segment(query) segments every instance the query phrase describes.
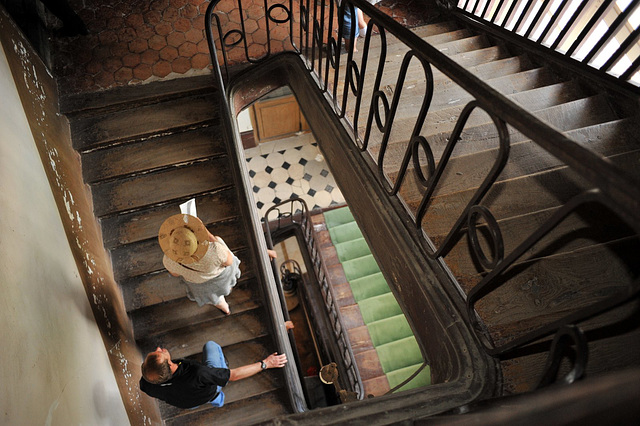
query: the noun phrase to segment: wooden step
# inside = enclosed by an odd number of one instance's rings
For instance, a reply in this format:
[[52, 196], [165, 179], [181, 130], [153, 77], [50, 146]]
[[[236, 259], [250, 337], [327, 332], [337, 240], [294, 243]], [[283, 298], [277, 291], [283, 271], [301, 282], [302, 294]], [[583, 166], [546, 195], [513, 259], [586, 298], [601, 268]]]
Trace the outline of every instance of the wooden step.
[[139, 139], [177, 129], [185, 129], [199, 126], [215, 124], [218, 119], [218, 106], [215, 95], [210, 94], [173, 99], [156, 104], [142, 106], [134, 109], [125, 109], [106, 113], [74, 118], [70, 122], [74, 150], [84, 151], [111, 143], [130, 140]]
[[[508, 76], [529, 70], [532, 66], [529, 60], [525, 55], [511, 57], [480, 65], [475, 67], [474, 74], [480, 78], [485, 80]], [[364, 132], [361, 128], [366, 122], [370, 109], [371, 99], [369, 95], [373, 93], [374, 79], [369, 79], [364, 86], [363, 91], [363, 99], [359, 115], [358, 129], [362, 137], [364, 137]], [[444, 92], [452, 88], [458, 87], [453, 81], [442, 75], [440, 79], [434, 79], [433, 84], [433, 89], [434, 95]], [[404, 85], [402, 100], [409, 99], [409, 102], [417, 101], [422, 102], [424, 90], [424, 84], [420, 83], [420, 93], [413, 94], [411, 88], [412, 84]], [[403, 119], [413, 124], [415, 121], [415, 117], [402, 117], [398, 116], [394, 122], [393, 126], [408, 134], [413, 130], [413, 126], [402, 123]], [[417, 69], [410, 69], [406, 81], [410, 82], [414, 79], [424, 79], [424, 71]], [[382, 85], [390, 98], [396, 86], [396, 82], [394, 81], [389, 84]], [[350, 111], [346, 116], [353, 122], [353, 116], [354, 112]], [[438, 113], [438, 109], [431, 111], [431, 114]], [[462, 106], [458, 107], [461, 111]], [[385, 69], [385, 72], [390, 71]]]
[[205, 410], [193, 410], [194, 412], [183, 410], [180, 416], [166, 418], [165, 425], [169, 426], [176, 425], [187, 425], [205, 424], [228, 425], [232, 426], [239, 425], [248, 425], [271, 421], [275, 418], [279, 416], [291, 413], [287, 399], [286, 392], [282, 389], [266, 393], [262, 393], [254, 397], [248, 398], [235, 402], [227, 404], [220, 408]]
[[[449, 56], [453, 56], [472, 51], [485, 49], [492, 46], [485, 36], [472, 35], [467, 30], [460, 30], [447, 34], [443, 34], [427, 37], [427, 41], [430, 39], [438, 50], [444, 54]], [[385, 73], [383, 77], [392, 80], [382, 80], [382, 86], [388, 84], [395, 84], [397, 77], [397, 72], [400, 68], [404, 55], [409, 51], [408, 47], [401, 43], [391, 45], [388, 49], [385, 64]], [[379, 57], [379, 52], [370, 51], [367, 67], [373, 70], [377, 69]], [[346, 60], [346, 55], [343, 55], [345, 59], [340, 65], [340, 76], [345, 75], [347, 65]], [[360, 61], [361, 52], [354, 54], [354, 59], [360, 68]], [[343, 86], [344, 78], [340, 78], [337, 83], [339, 94]]]
[[[508, 95], [507, 97], [532, 113], [587, 97], [575, 81], [567, 81]], [[461, 105], [454, 107], [428, 113], [420, 134], [430, 141], [437, 135], [450, 135], [453, 131], [464, 106]], [[408, 141], [415, 126], [415, 117], [394, 121], [393, 129], [389, 145], [398, 142], [404, 142]], [[492, 122], [487, 113], [477, 108], [468, 118], [464, 128], [470, 128]], [[383, 134], [376, 129], [372, 129], [369, 145], [369, 151], [377, 158]], [[364, 138], [364, 133], [361, 129], [361, 137]], [[387, 149], [395, 149], [391, 147]]]
[[167, 80], [163, 80], [145, 84], [123, 86], [101, 91], [98, 96], [95, 92], [67, 94], [61, 94], [60, 101], [60, 112], [71, 117], [77, 117], [83, 115], [99, 114], [124, 108], [129, 109], [144, 105], [156, 103], [160, 101], [207, 93], [213, 95], [218, 91], [210, 75], [203, 75]]
[[374, 396], [382, 396], [386, 394], [390, 389], [389, 383], [386, 375], [381, 375], [383, 376], [379, 376], [365, 380], [363, 380], [363, 384], [364, 392], [367, 397]]
[[[599, 243], [604, 243], [624, 238], [633, 235], [633, 231], [627, 226], [608, 209], [598, 204], [589, 204], [583, 206], [567, 217], [531, 248], [527, 252], [523, 258], [528, 260], [572, 252]], [[512, 252], [530, 235], [537, 231], [560, 207], [549, 209], [498, 221], [504, 247], [505, 256]], [[475, 283], [474, 279], [481, 279], [480, 275], [485, 272], [484, 268], [478, 263], [469, 246], [468, 235], [465, 233], [457, 239], [454, 247], [444, 257], [446, 264], [468, 292]], [[488, 254], [493, 252], [486, 244], [489, 239], [488, 232], [484, 224], [479, 224], [477, 230], [480, 240], [482, 249]], [[446, 236], [442, 235], [433, 238], [435, 245], [440, 246]]]
[[[633, 150], [637, 148], [636, 135], [631, 134], [634, 123], [631, 119], [598, 124], [568, 132], [567, 135], [573, 140], [604, 156], [609, 156], [619, 154]], [[495, 149], [472, 155], [468, 155], [454, 158], [448, 163], [440, 184], [435, 189], [434, 196], [465, 190], [469, 188], [478, 188], [497, 157], [499, 151]], [[513, 144], [510, 151], [509, 161], [499, 176], [497, 181], [503, 181], [564, 166], [564, 163], [532, 141], [526, 141]]]
[[[468, 29], [460, 28], [452, 23], [440, 23], [415, 28], [410, 30], [416, 35], [432, 45], [441, 45], [449, 43], [454, 43], [446, 46], [451, 48], [452, 53], [458, 49], [466, 51], [472, 48], [473, 43], [465, 42], [461, 42], [461, 40], [473, 37], [476, 45], [480, 47], [484, 47], [488, 46], [486, 38], [476, 36]], [[410, 50], [407, 46], [390, 33], [386, 33], [385, 70], [387, 66], [395, 69], [399, 68], [402, 58]], [[373, 35], [370, 41], [367, 59], [368, 67], [372, 67], [377, 68], [382, 52], [382, 37], [378, 35]], [[360, 69], [365, 44], [365, 40], [361, 40], [358, 44], [360, 49], [353, 54], [353, 59]], [[344, 75], [347, 65], [347, 55], [343, 53], [340, 57], [340, 75]], [[336, 70], [330, 68], [330, 75], [333, 76]], [[392, 58], [398, 58], [398, 60], [392, 60]]]
[[171, 168], [147, 174], [97, 184], [92, 187], [94, 202], [94, 213], [99, 217], [132, 210], [177, 199], [182, 199], [186, 196], [192, 197], [201, 194], [210, 192], [218, 188], [223, 188], [233, 183], [228, 160], [224, 158], [214, 158], [184, 166]]
[[[410, 31], [419, 37], [423, 38], [456, 31], [460, 29], [460, 25], [453, 21], [443, 21], [409, 29]], [[371, 38], [370, 47], [371, 51], [370, 54], [378, 54], [378, 50], [381, 45], [381, 36], [378, 34], [379, 28], [372, 24], [372, 27], [375, 32]], [[396, 45], [394, 44], [403, 43], [392, 34], [388, 32], [386, 34], [387, 46]], [[361, 40], [360, 46], [364, 47], [364, 40]]]
[[[518, 73], [487, 80], [486, 83], [496, 90], [504, 94], [510, 94], [524, 91], [557, 83], [559, 81], [545, 68], [537, 68]], [[455, 84], [450, 88], [434, 94], [430, 107], [432, 111], [449, 108], [456, 105], [462, 105], [468, 103], [472, 98], [465, 90]], [[399, 112], [403, 109], [402, 107]]]
[[362, 325], [360, 326], [348, 329], [348, 333], [351, 346], [353, 353], [356, 354], [374, 349], [370, 334], [366, 325]]
[[[126, 308], [129, 312], [143, 307], [179, 299], [185, 297], [185, 289], [178, 278], [171, 276], [163, 267], [148, 274], [136, 276], [125, 280], [120, 280], [119, 283], [122, 289]], [[243, 282], [252, 280], [255, 276], [254, 269], [254, 262], [249, 250], [243, 249], [235, 252], [236, 255], [241, 261], [240, 267], [241, 275], [237, 285], [240, 286]]]
[[[579, 85], [574, 81], [564, 81], [546, 86], [506, 95], [512, 101], [531, 112], [540, 111], [549, 108], [589, 97]], [[459, 106], [437, 111], [428, 112], [426, 120], [427, 124], [421, 134], [428, 138], [433, 135], [452, 132], [464, 107], [465, 106]], [[477, 110], [469, 116], [466, 123], [466, 127], [472, 127], [492, 122], [487, 113], [481, 110]]]
[[[585, 375], [590, 378], [613, 370], [637, 366], [640, 359], [640, 317], [640, 302], [637, 298], [613, 310], [577, 324], [584, 331], [589, 342], [589, 352]], [[505, 391], [509, 393], [520, 393], [530, 391], [538, 383], [547, 360], [550, 343], [552, 336], [541, 340], [501, 361]]]
[[269, 329], [266, 319], [266, 313], [262, 308], [251, 310], [218, 318], [213, 318], [208, 321], [202, 322], [185, 327], [155, 334], [147, 338], [136, 339], [138, 346], [144, 355], [159, 346], [168, 349], [173, 358], [182, 358], [200, 353], [204, 344], [211, 339], [223, 347], [249, 341], [255, 338], [268, 335]]
[[[494, 89], [504, 94], [512, 94], [554, 84], [559, 81], [546, 68], [537, 68], [485, 81]], [[423, 77], [417, 77], [414, 79], [405, 81], [403, 92], [400, 103], [396, 111], [395, 120], [415, 119], [416, 111], [422, 104], [425, 83]], [[429, 108], [430, 113], [443, 109], [447, 109], [457, 106], [462, 107], [474, 99], [471, 95], [459, 86], [454, 85], [446, 89], [434, 93]], [[385, 89], [389, 98], [395, 89], [393, 85], [389, 85]], [[419, 87], [415, 90], [407, 91], [405, 87]], [[392, 136], [394, 140], [398, 140]]]
[[[492, 167], [498, 154], [499, 149], [495, 148], [472, 154], [455, 156], [456, 150], [448, 163], [438, 184], [434, 190], [434, 196], [438, 196], [461, 191], [471, 188], [478, 188]], [[572, 130], [566, 133], [569, 138], [586, 147], [602, 155], [608, 156], [631, 151], [637, 147], [634, 119], [612, 121]], [[497, 180], [499, 182], [525, 175], [532, 174], [564, 166], [562, 162], [532, 141], [527, 140], [522, 142], [516, 142], [511, 145], [509, 160]], [[411, 200], [422, 197], [423, 192], [411, 167], [405, 178], [401, 193], [404, 199]], [[391, 173], [391, 179], [395, 182], [398, 173]], [[568, 125], [568, 120], [563, 122]]]
[[[147, 274], [164, 268], [162, 263], [163, 253], [160, 248], [157, 238], [156, 237], [117, 247], [111, 250], [111, 255], [114, 266], [114, 277], [119, 281], [139, 275]], [[217, 222], [211, 232], [215, 235], [221, 237], [232, 251], [238, 250], [246, 247], [246, 239], [242, 222], [238, 220], [231, 220], [223, 222]]]
[[606, 244], [593, 246], [567, 253], [520, 263], [514, 267], [515, 271], [507, 275], [507, 283], [476, 303], [476, 310], [485, 323], [496, 345], [502, 345], [532, 330], [555, 321], [576, 310], [593, 305], [615, 295], [624, 293], [630, 283], [636, 279], [640, 271], [634, 255], [640, 247], [637, 238], [629, 238]]
[[[472, 36], [457, 40], [449, 41], [442, 43], [437, 46], [438, 50], [447, 55], [452, 56], [458, 55], [470, 51], [484, 49], [491, 45], [485, 36]], [[395, 87], [397, 80], [397, 69], [399, 71], [402, 58], [409, 49], [402, 44], [397, 44], [392, 47], [393, 54], [389, 52], [387, 55], [381, 87]], [[346, 55], [343, 55], [345, 60], [341, 60], [339, 76], [342, 76], [336, 81], [337, 87], [337, 93], [341, 93], [344, 87], [346, 68], [348, 64], [346, 62]], [[368, 69], [376, 70], [378, 61], [376, 53], [371, 52], [368, 61]], [[421, 67], [415, 66], [412, 74], [418, 79], [424, 79], [424, 72]], [[413, 84], [413, 78], [409, 75], [405, 81], [405, 86]], [[360, 57], [361, 53], [354, 54], [354, 59], [360, 68]], [[434, 36], [434, 41], [443, 40], [444, 35]], [[335, 73], [330, 73], [332, 84]], [[373, 79], [368, 79], [367, 84], [370, 84], [369, 80], [373, 81]], [[419, 62], [416, 58], [413, 62]], [[467, 33], [458, 33], [461, 35]]]
[[[449, 29], [449, 28], [425, 26], [413, 29], [412, 32], [420, 37], [426, 42], [436, 47], [443, 44], [459, 41], [476, 35], [471, 30], [464, 28]], [[398, 57], [402, 57], [410, 50], [408, 46], [391, 36], [387, 38], [386, 51], [386, 58]], [[377, 63], [382, 54], [381, 45], [381, 37], [377, 36], [372, 38], [369, 48], [368, 62], [372, 64]], [[363, 39], [358, 44], [359, 51], [353, 54], [353, 58], [358, 64], [361, 60], [365, 45]], [[389, 62], [389, 65], [399, 64], [401, 61]], [[346, 59], [346, 55], [341, 56]]]
[[[571, 138], [575, 129], [585, 127], [596, 126], [605, 121], [615, 120], [615, 115], [604, 97], [597, 96], [577, 100], [532, 113], [538, 118], [561, 131], [569, 132]], [[473, 169], [484, 168], [488, 171], [493, 164], [499, 143], [496, 128], [491, 122], [473, 127], [465, 127], [461, 135], [461, 139], [452, 153], [452, 158], [467, 156], [485, 151], [491, 151], [485, 154], [486, 158], [491, 160], [487, 163], [476, 163]], [[385, 154], [385, 170], [392, 181], [396, 181], [401, 161], [405, 154], [407, 143], [394, 143], [389, 145]], [[428, 136], [427, 139], [437, 164], [449, 141], [450, 133], [445, 132]], [[416, 182], [412, 163], [406, 181], [403, 185], [402, 196], [406, 199], [411, 199], [424, 192], [416, 186]], [[447, 166], [447, 176], [455, 177], [453, 185], [479, 175], [468, 169], [463, 170], [461, 175], [451, 175], [454, 166]], [[518, 144], [529, 140], [526, 136], [509, 126], [508, 129], [511, 146], [515, 149]], [[428, 164], [421, 148], [420, 153], [420, 160], [422, 165]], [[519, 157], [517, 153], [511, 153], [510, 162], [517, 161]], [[574, 137], [582, 137], [581, 133], [577, 132]], [[442, 181], [441, 186], [450, 185]], [[371, 148], [372, 152], [379, 151], [375, 148]], [[480, 156], [478, 161], [484, 159]], [[460, 169], [454, 172], [459, 173]]]
[[[484, 80], [493, 79], [503, 76], [512, 74], [534, 68], [529, 59], [526, 55], [499, 58], [490, 62], [484, 62], [468, 68], [474, 75]], [[380, 83], [380, 87], [388, 87], [395, 88], [397, 81], [397, 74], [400, 69], [399, 62], [397, 67], [392, 66], [397, 62], [393, 62], [384, 68], [385, 73]], [[433, 74], [433, 82], [434, 94], [456, 84], [445, 75], [441, 73]], [[411, 68], [410, 66], [405, 81], [410, 81], [417, 78], [424, 78], [424, 72], [421, 67]], [[371, 95], [375, 84], [375, 79], [369, 78], [364, 81], [363, 90], [364, 95]], [[367, 101], [365, 105], [370, 104]]]
[[370, 350], [362, 351], [356, 354], [354, 354], [360, 375], [364, 377], [370, 378], [374, 378], [386, 375], [385, 374], [380, 363], [377, 352], [374, 348]]
[[121, 176], [125, 176], [201, 159], [226, 155], [226, 149], [222, 139], [220, 127], [213, 125], [170, 134], [151, 137], [135, 143], [129, 143], [92, 151], [85, 153], [82, 157], [83, 173], [85, 182], [92, 183]]
[[[134, 326], [134, 334], [136, 339], [147, 338], [155, 334], [184, 327], [206, 321], [213, 318], [221, 318], [225, 315], [214, 306], [209, 304], [199, 307], [197, 303], [185, 298], [175, 300], [138, 309], [129, 314]], [[254, 309], [260, 306], [259, 300], [258, 283], [253, 280], [249, 282], [246, 281], [234, 287], [230, 295], [225, 296], [231, 311], [235, 314]]]
[[[191, 198], [188, 196], [168, 203], [137, 211], [106, 217], [101, 220], [105, 248], [111, 249], [119, 245], [127, 244], [151, 238], [156, 237], [160, 226], [167, 217], [180, 212], [179, 205]], [[238, 210], [236, 189], [232, 187], [227, 187], [196, 197], [197, 212], [200, 219], [215, 231], [215, 222], [232, 220], [237, 217]]]
[[[481, 204], [489, 209], [497, 220], [514, 217], [563, 205], [572, 197], [586, 189], [584, 180], [566, 167], [497, 183], [491, 188], [483, 199]], [[475, 189], [433, 198], [423, 220], [423, 228], [428, 235], [438, 235], [447, 234], [475, 192]], [[616, 155], [609, 157], [609, 160], [624, 170], [628, 170], [637, 176], [631, 175], [632, 179], [638, 180], [638, 171], [636, 166], [640, 152]], [[416, 211], [419, 200], [409, 202], [411, 210]]]

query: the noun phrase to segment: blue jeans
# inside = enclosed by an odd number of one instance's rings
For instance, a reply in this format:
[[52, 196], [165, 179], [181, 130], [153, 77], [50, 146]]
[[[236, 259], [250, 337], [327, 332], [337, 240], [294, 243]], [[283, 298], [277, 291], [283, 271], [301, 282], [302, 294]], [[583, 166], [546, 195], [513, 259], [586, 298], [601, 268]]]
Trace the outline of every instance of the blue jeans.
[[358, 13], [358, 8], [354, 6], [355, 19], [352, 19], [351, 13], [351, 9], [347, 4], [344, 11], [344, 17], [342, 29], [343, 29], [343, 38], [349, 40], [351, 37], [351, 30], [352, 24], [355, 20], [355, 33], [354, 37], [356, 38], [359, 36]]
[[[216, 368], [228, 368], [228, 366], [220, 346], [216, 343], [212, 341], [208, 341], [203, 348], [203, 360], [205, 365]], [[217, 386], [218, 396], [211, 401], [210, 404], [215, 407], [223, 407], [225, 397], [221, 387]]]

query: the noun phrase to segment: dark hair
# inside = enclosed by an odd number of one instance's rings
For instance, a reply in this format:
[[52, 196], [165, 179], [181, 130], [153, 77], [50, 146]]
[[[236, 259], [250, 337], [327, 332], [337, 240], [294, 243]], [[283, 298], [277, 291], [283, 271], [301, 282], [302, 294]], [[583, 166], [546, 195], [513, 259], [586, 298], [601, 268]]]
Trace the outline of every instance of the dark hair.
[[164, 383], [171, 378], [171, 370], [167, 359], [161, 361], [159, 353], [152, 352], [148, 354], [144, 362], [141, 367], [143, 376], [145, 380], [151, 383], [156, 384]]

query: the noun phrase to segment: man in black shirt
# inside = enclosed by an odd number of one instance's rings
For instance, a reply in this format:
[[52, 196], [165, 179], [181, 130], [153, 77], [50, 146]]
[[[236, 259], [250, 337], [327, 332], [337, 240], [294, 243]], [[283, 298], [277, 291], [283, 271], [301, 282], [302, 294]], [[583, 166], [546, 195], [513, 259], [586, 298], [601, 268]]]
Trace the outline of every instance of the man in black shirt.
[[180, 359], [172, 360], [168, 350], [159, 347], [154, 351], [148, 354], [142, 366], [142, 377], [140, 381], [140, 389], [149, 395], [162, 400], [179, 408], [193, 408], [206, 403], [210, 403], [217, 408], [224, 404], [224, 394], [221, 389], [230, 381], [235, 381], [249, 377], [269, 368], [283, 368], [287, 361], [286, 355], [274, 353], [261, 361], [229, 370], [220, 346], [214, 342], [210, 341], [203, 346], [203, 354], [204, 364], [199, 362], [186, 359]]

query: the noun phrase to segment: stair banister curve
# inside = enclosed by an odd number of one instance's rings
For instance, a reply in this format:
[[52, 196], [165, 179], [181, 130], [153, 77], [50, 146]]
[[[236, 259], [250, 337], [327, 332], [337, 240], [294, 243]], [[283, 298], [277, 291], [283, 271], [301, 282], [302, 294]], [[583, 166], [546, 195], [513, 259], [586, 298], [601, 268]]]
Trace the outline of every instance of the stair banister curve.
[[[491, 116], [498, 130], [506, 125], [513, 127], [562, 162], [590, 184], [590, 188], [565, 204], [563, 214], [569, 214], [587, 198], [607, 207], [639, 235], [640, 233], [640, 184], [608, 160], [576, 142], [544, 122], [505, 96], [406, 28], [363, 0], [344, 0], [338, 10], [330, 1], [301, 1], [299, 21], [295, 22], [292, 3], [265, 2], [267, 38], [270, 33], [270, 26], [286, 23], [290, 44], [285, 48], [282, 42], [279, 48], [297, 54], [331, 107], [336, 119], [341, 120], [351, 135], [352, 141], [362, 151], [366, 150], [367, 139], [362, 140], [357, 124], [350, 123], [345, 117], [348, 101], [354, 101], [357, 109], [360, 104], [372, 29], [378, 31], [383, 42], [388, 36], [393, 36], [409, 48], [406, 63], [399, 72], [398, 82], [402, 83], [401, 75], [413, 58], [421, 63], [428, 78], [431, 66], [436, 68], [469, 93], [475, 99], [467, 106], [480, 109]], [[261, 57], [250, 57], [244, 30], [232, 29], [227, 32], [216, 17], [216, 26], [222, 58], [218, 58], [212, 25], [218, 3], [213, 1], [208, 10], [206, 29], [215, 73], [221, 87], [232, 81], [231, 66], [241, 63], [259, 64], [278, 54], [270, 37]], [[466, 302], [468, 318], [483, 341], [483, 332], [473, 309], [478, 297], [496, 288], [490, 281], [513, 262], [547, 231], [558, 218], [551, 218], [517, 248], [491, 264], [496, 267], [470, 294]], [[340, 56], [339, 51], [343, 36], [340, 23], [344, 7], [359, 7], [370, 19], [361, 62], [357, 64], [352, 51]], [[398, 107], [398, 94], [403, 88], [400, 84], [391, 103], [377, 85], [385, 63], [381, 59], [374, 84], [374, 97], [378, 105], [372, 105], [364, 133], [368, 133], [374, 121], [386, 139], [394, 123], [386, 118], [393, 115]], [[416, 169], [420, 169], [417, 146], [429, 146], [419, 137], [433, 87], [430, 83], [422, 107], [424, 111], [416, 122], [405, 157], [405, 164], [412, 159], [417, 162]], [[594, 316], [593, 308], [573, 314], [550, 327], [539, 329], [528, 335], [519, 344], [547, 335], [566, 323]], [[480, 189], [459, 218], [456, 226], [472, 222], [474, 215], [482, 214], [490, 218], [491, 214], [476, 209], [492, 182], [487, 181], [488, 185]], [[385, 159], [382, 152], [376, 164], [370, 164], [376, 171], [376, 183], [389, 192], [390, 182], [380, 166]], [[243, 44], [245, 56], [242, 60], [233, 59], [229, 53], [232, 48]], [[628, 300], [637, 294], [640, 284], [637, 280], [628, 287], [624, 300]], [[495, 348], [490, 341], [485, 342], [485, 349], [493, 354], [509, 351], [511, 347]], [[433, 254], [435, 246], [428, 235], [424, 234], [425, 252]], [[433, 186], [437, 181], [437, 173], [433, 173], [422, 181], [425, 187]], [[275, 5], [288, 16], [283, 20], [275, 19], [271, 14]], [[613, 299], [598, 308], [609, 309], [621, 302]], [[334, 36], [333, 21], [338, 12], [337, 40]], [[412, 217], [415, 228], [421, 228], [421, 217]], [[346, 69], [342, 75], [339, 61], [346, 58]], [[455, 129], [450, 143], [455, 144], [457, 138]], [[422, 204], [430, 203], [426, 194]], [[345, 80], [341, 94], [336, 90], [342, 85]], [[242, 12], [242, 1], [236, 3]], [[220, 63], [225, 71], [225, 79], [220, 68]], [[465, 126], [460, 120], [456, 128]], [[383, 46], [381, 56], [386, 53]]]

